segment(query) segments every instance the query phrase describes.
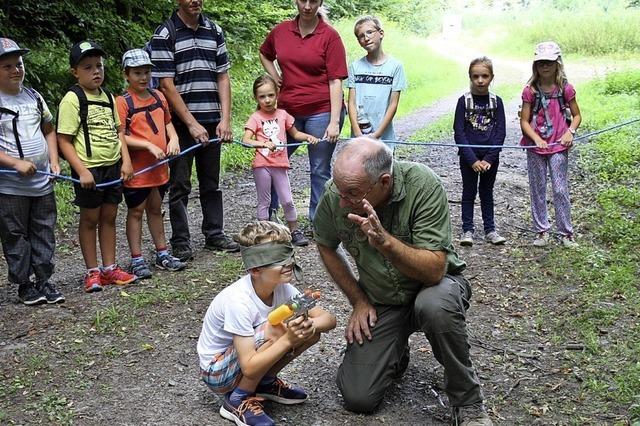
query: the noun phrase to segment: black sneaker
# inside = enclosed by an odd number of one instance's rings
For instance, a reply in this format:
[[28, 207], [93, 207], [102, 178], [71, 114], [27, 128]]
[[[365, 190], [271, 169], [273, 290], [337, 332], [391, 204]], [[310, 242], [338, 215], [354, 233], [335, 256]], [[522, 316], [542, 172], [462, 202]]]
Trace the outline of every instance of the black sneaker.
[[207, 240], [205, 244], [204, 248], [208, 250], [217, 251], [236, 252], [240, 250], [240, 245], [229, 237], [223, 234], [221, 236]]
[[298, 229], [291, 231], [291, 236], [292, 244], [295, 246], [300, 246], [298, 247], [306, 246], [310, 243], [307, 237]]
[[24, 284], [20, 284], [18, 288], [18, 295], [21, 302], [26, 305], [36, 305], [44, 303], [48, 300], [32, 283], [26, 283]]
[[64, 295], [54, 287], [51, 283], [47, 281], [37, 286], [38, 290], [44, 295], [48, 304], [61, 303], [65, 301]]
[[190, 247], [188, 246], [178, 246], [176, 247], [172, 247], [172, 248], [171, 252], [173, 256], [183, 262], [193, 259], [193, 253]]

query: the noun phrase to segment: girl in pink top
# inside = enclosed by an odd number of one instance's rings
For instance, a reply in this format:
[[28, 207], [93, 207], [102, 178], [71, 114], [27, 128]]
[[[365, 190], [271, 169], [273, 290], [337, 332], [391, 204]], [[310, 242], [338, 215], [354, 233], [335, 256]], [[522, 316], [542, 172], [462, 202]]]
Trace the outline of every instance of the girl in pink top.
[[288, 133], [294, 140], [318, 144], [318, 139], [308, 134], [298, 131], [294, 125], [294, 118], [284, 110], [277, 108], [278, 87], [276, 81], [270, 76], [265, 74], [254, 81], [253, 88], [254, 97], [258, 103], [258, 109], [250, 117], [245, 125], [245, 131], [242, 142], [257, 147], [253, 165], [253, 169], [258, 198], [257, 215], [258, 220], [268, 220], [271, 200], [271, 186], [273, 185], [282, 205], [287, 223], [291, 231], [292, 243], [298, 246], [306, 246], [310, 242], [298, 228], [297, 213], [293, 202], [288, 174], [289, 162], [285, 146]]
[[550, 225], [547, 212], [546, 201], [547, 169], [550, 174], [554, 200], [556, 223], [564, 247], [576, 247], [570, 215], [570, 204], [568, 182], [568, 152], [572, 145], [575, 133], [581, 121], [581, 117], [575, 90], [567, 81], [562, 60], [560, 47], [553, 41], [540, 43], [536, 46], [534, 60], [532, 67], [533, 73], [522, 93], [522, 109], [520, 122], [523, 135], [521, 145], [535, 145], [537, 148], [527, 149], [527, 160], [533, 223], [537, 236], [533, 243], [537, 247], [547, 246]]

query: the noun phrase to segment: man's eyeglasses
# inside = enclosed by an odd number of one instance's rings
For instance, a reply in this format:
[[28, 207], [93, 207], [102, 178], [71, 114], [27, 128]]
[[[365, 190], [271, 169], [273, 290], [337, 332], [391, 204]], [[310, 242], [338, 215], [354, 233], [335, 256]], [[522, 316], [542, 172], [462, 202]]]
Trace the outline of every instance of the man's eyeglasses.
[[359, 196], [346, 195], [342, 194], [333, 181], [331, 183], [328, 188], [331, 192], [337, 195], [342, 199], [353, 205], [359, 205], [367, 196], [373, 189], [383, 175], [382, 173], [369, 187], [364, 193], [363, 195]]
[[366, 39], [370, 39], [374, 34], [379, 32], [381, 30], [377, 29], [375, 30], [368, 30], [358, 35], [357, 38], [358, 41], [363, 41]]

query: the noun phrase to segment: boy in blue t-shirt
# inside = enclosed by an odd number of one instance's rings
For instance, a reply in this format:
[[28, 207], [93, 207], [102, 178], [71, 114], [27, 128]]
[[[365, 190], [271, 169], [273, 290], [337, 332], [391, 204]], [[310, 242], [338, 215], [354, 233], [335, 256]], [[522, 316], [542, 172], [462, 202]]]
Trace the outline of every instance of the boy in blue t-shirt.
[[380, 21], [376, 16], [367, 15], [358, 19], [354, 26], [354, 33], [359, 43], [368, 54], [353, 62], [349, 68], [348, 84], [349, 92], [348, 109], [352, 132], [352, 137], [369, 136], [383, 140], [390, 148], [394, 148], [395, 135], [392, 121], [397, 110], [401, 91], [406, 89], [406, 80], [402, 64], [392, 57], [384, 53], [382, 49], [382, 40], [385, 34]]
[[[18, 298], [26, 305], [64, 302], [64, 297], [49, 281], [54, 269], [53, 259], [55, 244], [56, 203], [51, 178], [36, 171], [60, 173], [53, 117], [40, 94], [34, 90], [23, 86], [25, 71], [22, 56], [28, 53], [29, 49], [21, 49], [12, 39], [0, 38], [0, 169], [4, 169], [0, 176], [0, 234], [4, 255], [7, 262], [9, 281], [18, 285]], [[29, 278], [33, 272], [35, 283]]]

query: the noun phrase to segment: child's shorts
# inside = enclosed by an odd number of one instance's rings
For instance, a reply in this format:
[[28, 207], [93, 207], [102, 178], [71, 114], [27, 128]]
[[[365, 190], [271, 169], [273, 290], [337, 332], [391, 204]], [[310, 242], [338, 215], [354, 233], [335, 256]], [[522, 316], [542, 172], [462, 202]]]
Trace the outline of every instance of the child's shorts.
[[[122, 200], [122, 183], [106, 187], [94, 189], [83, 189], [80, 184], [74, 183], [75, 198], [74, 202], [78, 207], [90, 209], [97, 208], [105, 204], [119, 204]], [[121, 162], [119, 161], [111, 166], [101, 166], [88, 169], [92, 174], [96, 184], [117, 180], [120, 178]], [[72, 169], [72, 177], [78, 180], [79, 176]]]
[[150, 194], [152, 190], [157, 188], [161, 199], [162, 200], [168, 188], [168, 184], [165, 184], [154, 187], [133, 188], [123, 187], [123, 193], [125, 202], [128, 208], [134, 208], [138, 206], [146, 200]]
[[[213, 356], [206, 370], [201, 369], [201, 378], [210, 389], [215, 393], [224, 394], [234, 389], [242, 378], [241, 370], [237, 353], [235, 347], [232, 345], [224, 351]], [[256, 349], [264, 344], [264, 336], [267, 323], [266, 321], [256, 328], [254, 336]]]

